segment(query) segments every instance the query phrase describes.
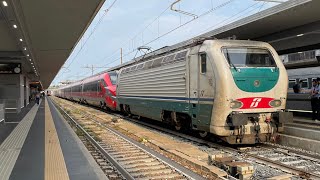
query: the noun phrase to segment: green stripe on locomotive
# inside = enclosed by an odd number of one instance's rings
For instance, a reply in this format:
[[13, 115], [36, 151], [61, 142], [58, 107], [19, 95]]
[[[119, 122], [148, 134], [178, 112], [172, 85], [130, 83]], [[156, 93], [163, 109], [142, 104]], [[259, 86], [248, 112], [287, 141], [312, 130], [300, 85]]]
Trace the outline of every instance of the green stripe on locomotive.
[[279, 70], [276, 68], [238, 68], [237, 70], [233, 68], [231, 71], [234, 79], [234, 81], [238, 88], [246, 92], [263, 92], [271, 90], [277, 83], [279, 79]]
[[163, 110], [187, 114], [192, 118], [192, 125], [197, 127], [198, 130], [209, 131], [213, 104], [196, 104], [195, 106], [191, 103], [157, 99], [152, 99], [131, 97], [129, 98], [121, 96], [117, 98], [120, 104], [125, 104], [130, 106], [130, 113], [138, 115], [160, 121], [162, 121], [161, 114]]

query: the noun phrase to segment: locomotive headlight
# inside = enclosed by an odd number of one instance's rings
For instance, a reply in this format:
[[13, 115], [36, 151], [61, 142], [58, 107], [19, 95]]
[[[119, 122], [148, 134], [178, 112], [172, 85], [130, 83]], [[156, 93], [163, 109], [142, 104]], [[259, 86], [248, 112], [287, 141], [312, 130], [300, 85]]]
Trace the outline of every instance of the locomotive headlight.
[[277, 107], [281, 106], [282, 103], [281, 100], [273, 100], [268, 104], [273, 107]]
[[243, 105], [243, 103], [239, 101], [233, 101], [230, 103], [230, 107], [233, 109], [237, 109], [242, 107]]

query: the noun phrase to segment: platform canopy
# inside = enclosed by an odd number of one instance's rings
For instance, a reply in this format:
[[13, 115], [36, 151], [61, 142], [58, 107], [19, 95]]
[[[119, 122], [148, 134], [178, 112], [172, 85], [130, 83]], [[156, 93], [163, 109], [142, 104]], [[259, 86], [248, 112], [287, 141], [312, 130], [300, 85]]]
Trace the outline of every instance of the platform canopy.
[[27, 75], [30, 80], [35, 81], [40, 81], [44, 88], [48, 87], [57, 73], [68, 57], [85, 31], [92, 21], [104, 2], [104, 0], [89, 0], [85, 1], [73, 0], [0, 0], [0, 63], [22, 63], [22, 72]]
[[[320, 0], [290, 0], [247, 17], [193, 38], [171, 46], [164, 47], [143, 57], [151, 56], [155, 54], [159, 54], [182, 47], [202, 39], [222, 39], [235, 38], [239, 40], [253, 40], [269, 42], [278, 52], [280, 54], [285, 54], [316, 49], [320, 49]], [[141, 56], [136, 59], [115, 67], [108, 69], [111, 70], [116, 70], [141, 60]]]
[[286, 2], [260, 12], [245, 18], [202, 35], [202, 37], [208, 37], [213, 36], [217, 38], [225, 38], [234, 36], [238, 39], [244, 40], [248, 39], [253, 40], [265, 41], [272, 44], [280, 54], [302, 51], [316, 48], [320, 48], [320, 0], [290, 0]]

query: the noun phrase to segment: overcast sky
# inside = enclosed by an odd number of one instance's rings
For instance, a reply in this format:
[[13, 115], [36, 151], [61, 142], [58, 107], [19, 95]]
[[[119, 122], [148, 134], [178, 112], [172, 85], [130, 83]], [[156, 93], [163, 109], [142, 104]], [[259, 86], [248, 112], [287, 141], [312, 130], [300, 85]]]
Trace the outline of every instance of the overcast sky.
[[103, 68], [94, 68], [94, 74], [107, 69], [120, 64], [120, 48], [123, 48], [123, 58], [124, 62], [131, 60], [136, 54], [137, 47], [144, 45], [150, 46], [154, 50], [164, 46], [169, 46], [217, 28], [278, 4], [269, 2], [270, 3], [252, 0], [183, 0], [174, 7], [198, 16], [198, 18], [178, 13], [170, 10], [170, 5], [176, 0], [117, 0], [111, 8], [110, 7], [115, 0], [107, 0], [104, 4], [88, 29], [52, 83], [53, 86], [62, 81], [82, 79], [91, 75], [91, 70], [83, 67], [90, 66], [99, 67]]

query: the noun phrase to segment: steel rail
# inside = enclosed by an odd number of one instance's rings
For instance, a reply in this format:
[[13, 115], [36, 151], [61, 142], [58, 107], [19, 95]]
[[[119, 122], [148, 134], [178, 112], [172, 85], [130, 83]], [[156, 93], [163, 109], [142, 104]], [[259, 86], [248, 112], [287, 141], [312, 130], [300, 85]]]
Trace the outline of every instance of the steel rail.
[[[242, 152], [241, 150], [233, 149], [235, 148], [223, 146], [219, 144], [213, 143], [209, 141], [198, 138], [180, 133], [170, 130], [153, 125], [136, 120], [131, 118], [125, 117], [116, 114], [115, 116], [117, 116], [127, 120], [132, 121], [138, 124], [154, 129], [174, 135], [179, 137], [188, 139], [188, 140], [207, 145], [214, 148], [219, 148], [226, 152], [233, 153], [240, 153], [246, 156], [249, 156], [262, 162], [262, 161], [271, 165], [274, 167], [281, 169], [285, 168], [289, 171], [301, 177], [307, 178], [313, 178], [320, 179], [320, 175], [315, 174], [307, 171], [302, 170], [298, 168], [287, 165], [280, 162], [276, 162], [266, 158], [251, 154]], [[308, 159], [311, 160], [313, 159]]]
[[[259, 161], [259, 162], [266, 163], [277, 169], [281, 169], [285, 168], [289, 174], [290, 173], [291, 173], [299, 176], [305, 178], [313, 178], [320, 179], [320, 175], [315, 174], [289, 165], [284, 164], [280, 162], [275, 162], [269, 159], [251, 154], [243, 152], [243, 151], [230, 147], [225, 146], [215, 143], [202, 139], [189, 135], [178, 132], [164, 128], [154, 125], [147, 123], [128, 117], [112, 112], [107, 112], [103, 110], [104, 111], [103, 112], [107, 113], [112, 116], [124, 119], [131, 122], [141, 125], [154, 130], [154, 129], [168, 134], [174, 135], [181, 138], [187, 139], [191, 141], [201, 144], [209, 146], [207, 147], [217, 148], [225, 152], [232, 153], [238, 153], [243, 154], [243, 155], [248, 157], [249, 156]], [[85, 105], [86, 107], [93, 108], [97, 110], [102, 110], [96, 107]], [[101, 118], [94, 115], [91, 115], [96, 117], [101, 119]], [[91, 114], [93, 113], [88, 112]]]
[[124, 167], [123, 167], [105, 150], [99, 144], [82, 126], [75, 120], [65, 111], [58, 105], [57, 106], [56, 102], [52, 101], [53, 105], [62, 111], [71, 121], [76, 127], [77, 128], [82, 131], [92, 144], [107, 158], [109, 162], [113, 164], [125, 179], [130, 180], [134, 180], [134, 179]]
[[[263, 161], [275, 167], [280, 169], [285, 168], [291, 172], [292, 172], [297, 175], [308, 179], [309, 178], [313, 178], [320, 179], [320, 175], [315, 174], [307, 171], [302, 170], [298, 168], [287, 165], [280, 162], [276, 162], [266, 158], [251, 154], [247, 153], [244, 153], [243, 151], [235, 149], [231, 147], [228, 147], [224, 146], [201, 139], [187, 135], [170, 130], [163, 128], [139, 121], [127, 117], [123, 117], [124, 119], [132, 121], [139, 124], [150, 128], [159, 130], [179, 137], [188, 139], [188, 140], [207, 145], [210, 147], [218, 148], [222, 148], [223, 151], [231, 153], [240, 153], [246, 156], [249, 156], [262, 162]], [[122, 115], [115, 115], [120, 117]], [[312, 160], [313, 159], [305, 158], [306, 159]]]
[[310, 179], [310, 178], [315, 179], [320, 179], [320, 175], [315, 174], [310, 172], [305, 171], [295, 167], [293, 167], [289, 165], [283, 164], [284, 163], [274, 161], [264, 157], [262, 157], [248, 153], [244, 154], [247, 156], [249, 156], [255, 159], [272, 166], [272, 167], [276, 167], [280, 169], [284, 170], [283, 168], [287, 169], [286, 170], [291, 172], [303, 178]]
[[[108, 127], [105, 125], [95, 120], [91, 119], [91, 121], [92, 121], [109, 131], [120, 137], [124, 140], [131, 144], [140, 149], [144, 152], [148, 154], [152, 157], [163, 163], [168, 166], [180, 173], [182, 175], [189, 179], [196, 180], [204, 180], [204, 178], [179, 164], [174, 161], [155, 151], [131, 139], [125, 135], [124, 135], [118, 131]], [[79, 123], [78, 123], [67, 114], [67, 116], [71, 118], [73, 122], [74, 122], [84, 130]], [[113, 161], [117, 163], [117, 161], [113, 159], [110, 155], [108, 155]], [[97, 145], [105, 151], [105, 153], [108, 154], [99, 144]], [[59, 107], [64, 113], [66, 113], [63, 109]], [[122, 166], [120, 167], [124, 169], [124, 171], [128, 173]], [[92, 113], [88, 113], [93, 117]], [[93, 108], [90, 106], [86, 106], [91, 108]], [[100, 118], [98, 117], [94, 116], [97, 118]]]

